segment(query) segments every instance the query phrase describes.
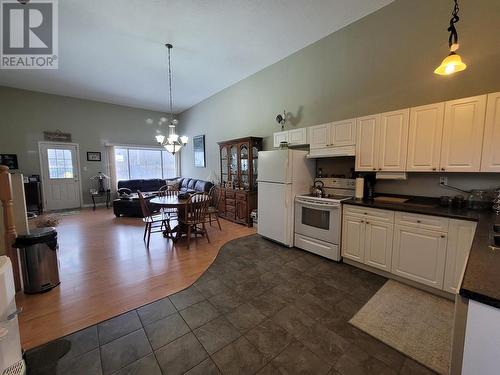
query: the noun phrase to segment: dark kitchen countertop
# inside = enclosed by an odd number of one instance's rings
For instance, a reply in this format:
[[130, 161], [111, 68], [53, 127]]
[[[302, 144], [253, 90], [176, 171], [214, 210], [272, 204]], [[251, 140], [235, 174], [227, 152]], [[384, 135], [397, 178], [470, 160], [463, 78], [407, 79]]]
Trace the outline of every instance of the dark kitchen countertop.
[[500, 217], [488, 211], [476, 211], [465, 209], [456, 209], [439, 206], [439, 200], [434, 198], [420, 198], [406, 203], [400, 203], [369, 201], [352, 199], [342, 201], [343, 204], [390, 210], [447, 217], [455, 219], [477, 221], [477, 226], [459, 295], [500, 309], [500, 249], [496, 250], [490, 249], [490, 234], [494, 224], [500, 224]]

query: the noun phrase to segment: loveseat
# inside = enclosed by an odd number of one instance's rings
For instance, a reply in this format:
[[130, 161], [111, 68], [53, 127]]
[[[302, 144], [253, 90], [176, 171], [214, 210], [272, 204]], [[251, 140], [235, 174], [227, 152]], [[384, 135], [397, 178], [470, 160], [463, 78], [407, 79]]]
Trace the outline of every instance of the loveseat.
[[116, 217], [124, 216], [139, 217], [143, 216], [137, 196], [133, 194], [139, 191], [146, 195], [147, 201], [154, 197], [160, 188], [166, 185], [178, 185], [178, 189], [182, 192], [192, 191], [193, 192], [209, 192], [213, 185], [211, 182], [196, 179], [182, 178], [166, 179], [168, 180], [158, 179], [147, 179], [125, 180], [118, 181], [118, 197], [113, 202], [113, 210]]

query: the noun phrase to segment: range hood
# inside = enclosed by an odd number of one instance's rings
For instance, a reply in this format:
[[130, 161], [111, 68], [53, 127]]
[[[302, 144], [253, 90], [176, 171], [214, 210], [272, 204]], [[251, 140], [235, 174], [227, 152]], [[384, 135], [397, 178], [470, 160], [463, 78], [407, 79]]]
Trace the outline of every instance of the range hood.
[[306, 158], [328, 158], [332, 157], [351, 156], [355, 156], [355, 145], [348, 146], [344, 146], [330, 147], [314, 149], [311, 149]]

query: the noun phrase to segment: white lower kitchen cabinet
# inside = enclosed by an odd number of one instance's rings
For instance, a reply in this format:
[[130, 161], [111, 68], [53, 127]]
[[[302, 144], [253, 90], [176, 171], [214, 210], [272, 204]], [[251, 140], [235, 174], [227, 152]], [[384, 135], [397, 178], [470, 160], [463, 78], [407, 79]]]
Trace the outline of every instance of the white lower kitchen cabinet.
[[342, 244], [341, 248], [342, 256], [362, 263], [364, 262], [364, 249], [365, 227], [364, 220], [358, 217], [344, 216], [342, 230]]
[[444, 217], [380, 209], [369, 208], [361, 206], [345, 205], [343, 209], [343, 215], [341, 253], [343, 257], [392, 274], [451, 293], [458, 293], [465, 269], [477, 225], [475, 221], [452, 219]]
[[364, 217], [344, 216], [342, 232], [342, 256], [361, 263], [389, 272], [391, 271], [392, 242], [393, 242], [393, 229], [394, 225], [391, 223], [368, 220]]
[[364, 256], [365, 255], [364, 263], [370, 266], [389, 272], [391, 271], [391, 264], [393, 241], [393, 235], [394, 225], [382, 222], [368, 221], [365, 224]]
[[394, 231], [394, 236], [392, 258], [392, 273], [399, 276], [436, 288], [442, 289], [443, 285], [447, 245], [447, 237], [444, 233], [412, 227], [408, 227], [396, 225]]
[[459, 293], [459, 289], [462, 280], [472, 243], [477, 225], [476, 222], [452, 219], [449, 226], [448, 237], [446, 263], [443, 290], [452, 293]]

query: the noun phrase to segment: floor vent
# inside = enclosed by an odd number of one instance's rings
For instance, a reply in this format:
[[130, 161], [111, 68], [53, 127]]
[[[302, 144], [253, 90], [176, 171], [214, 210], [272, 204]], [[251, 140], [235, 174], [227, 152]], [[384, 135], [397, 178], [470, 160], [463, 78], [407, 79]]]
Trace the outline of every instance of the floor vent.
[[18, 362], [9, 367], [3, 371], [3, 375], [25, 375], [26, 371], [24, 360], [22, 360]]

